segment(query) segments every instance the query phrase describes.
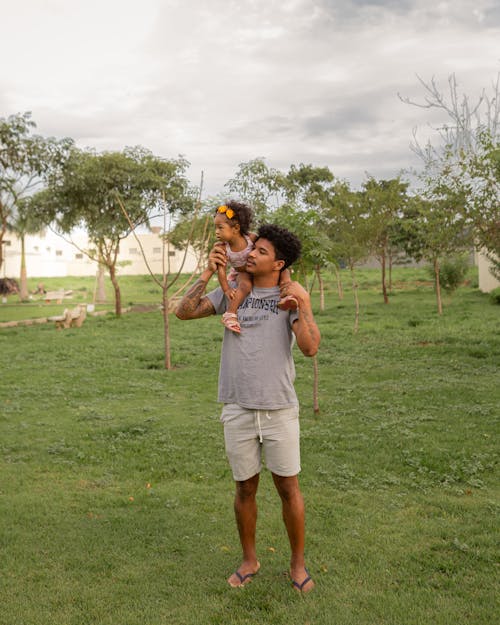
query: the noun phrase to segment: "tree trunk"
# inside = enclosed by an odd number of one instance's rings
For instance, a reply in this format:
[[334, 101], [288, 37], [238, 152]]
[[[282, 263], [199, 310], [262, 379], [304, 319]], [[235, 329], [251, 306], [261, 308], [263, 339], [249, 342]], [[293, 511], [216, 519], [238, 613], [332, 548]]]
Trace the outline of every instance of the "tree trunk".
[[335, 272], [336, 278], [338, 295], [340, 300], [343, 300], [344, 295], [343, 291], [343, 287], [340, 273], [338, 268], [337, 265], [334, 265]]
[[163, 284], [162, 291], [163, 320], [164, 324], [164, 343], [165, 353], [164, 358], [165, 370], [172, 370], [171, 359], [171, 347], [170, 343], [169, 322], [169, 300], [167, 290], [167, 284]]
[[7, 221], [6, 217], [4, 213], [4, 207], [0, 198], [0, 214], [2, 217], [1, 221], [0, 234], [0, 268], [1, 270], [4, 260], [4, 237], [7, 231]]
[[313, 382], [313, 405], [314, 413], [317, 414], [320, 412], [319, 405], [319, 395], [318, 391], [319, 383], [319, 369], [316, 354], [313, 358], [313, 375], [314, 373]]
[[111, 281], [114, 289], [115, 297], [115, 313], [119, 318], [122, 312], [121, 299], [121, 294], [119, 284], [116, 275], [116, 269], [114, 265], [109, 265], [108, 268]]
[[387, 294], [386, 275], [386, 254], [385, 250], [382, 251], [381, 262], [382, 285], [383, 299], [384, 297], [384, 303], [387, 304], [389, 303], [388, 292]]
[[434, 261], [435, 285], [435, 289], [437, 302], [438, 314], [442, 315], [442, 302], [440, 282], [440, 271], [439, 262], [437, 258], [435, 258]]
[[21, 246], [21, 255], [20, 278], [20, 285], [19, 300], [23, 301], [27, 300], [29, 296], [28, 290], [27, 279], [26, 258], [25, 251], [25, 236], [21, 234], [20, 238]]
[[353, 289], [355, 302], [355, 321], [353, 331], [355, 333], [357, 333], [359, 328], [359, 306], [358, 289], [358, 285], [356, 279], [354, 267], [355, 266], [351, 265], [350, 270], [351, 270], [352, 282]]
[[393, 255], [391, 251], [389, 254], [389, 290], [392, 294], [393, 284], [392, 277], [393, 259]]
[[106, 303], [105, 280], [105, 266], [100, 262], [98, 263], [97, 278], [97, 290], [96, 301], [99, 303]]
[[324, 286], [324, 285], [321, 272], [321, 268], [318, 264], [315, 268], [315, 272], [318, 279], [319, 290], [320, 296], [320, 311], [324, 311], [325, 307]]

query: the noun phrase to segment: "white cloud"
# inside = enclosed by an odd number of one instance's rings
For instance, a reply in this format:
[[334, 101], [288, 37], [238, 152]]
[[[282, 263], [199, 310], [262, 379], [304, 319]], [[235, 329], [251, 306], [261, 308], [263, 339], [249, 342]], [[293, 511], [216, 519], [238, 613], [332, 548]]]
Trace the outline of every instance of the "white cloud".
[[493, 81], [499, 69], [500, 12], [493, 0], [438, 2], [427, 0], [281, 0], [188, 0], [44, 0], [2, 0], [3, 35], [0, 44], [3, 67], [0, 82], [0, 116], [30, 109], [41, 133], [75, 138], [80, 145], [104, 150], [140, 144], [167, 158], [183, 154], [192, 162], [192, 179], [196, 183], [203, 168], [208, 192], [216, 193], [241, 162], [263, 155], [273, 167], [288, 167], [291, 163], [308, 162], [330, 166], [335, 173], [359, 184], [366, 171], [385, 178], [416, 161], [409, 147], [413, 127], [437, 118], [419, 109], [402, 104], [397, 93], [417, 99], [423, 95], [415, 74], [427, 79], [436, 76], [445, 88], [448, 75], [454, 71], [464, 91], [474, 95]]

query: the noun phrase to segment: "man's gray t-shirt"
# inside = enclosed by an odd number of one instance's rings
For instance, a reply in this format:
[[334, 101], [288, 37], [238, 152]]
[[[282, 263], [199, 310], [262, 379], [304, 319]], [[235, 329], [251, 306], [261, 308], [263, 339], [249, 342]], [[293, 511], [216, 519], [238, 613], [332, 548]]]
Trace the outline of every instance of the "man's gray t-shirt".
[[[278, 308], [280, 297], [279, 287], [263, 288], [253, 287], [250, 293], [238, 309], [238, 318], [241, 328], [241, 335], [225, 329], [220, 365], [218, 401], [225, 403], [235, 403], [245, 408], [274, 410], [299, 405], [294, 388], [295, 368], [292, 353], [294, 338], [292, 323], [299, 317], [297, 312], [283, 311]], [[219, 288], [207, 294], [218, 315], [226, 311], [226, 299], [222, 290]]]

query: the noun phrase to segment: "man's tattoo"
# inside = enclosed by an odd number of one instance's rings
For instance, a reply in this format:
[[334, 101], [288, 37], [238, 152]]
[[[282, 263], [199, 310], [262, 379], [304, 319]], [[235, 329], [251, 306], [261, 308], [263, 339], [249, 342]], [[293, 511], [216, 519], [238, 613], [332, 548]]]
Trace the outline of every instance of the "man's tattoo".
[[178, 311], [186, 315], [190, 315], [194, 313], [201, 316], [207, 316], [213, 313], [213, 306], [208, 298], [202, 298], [206, 287], [206, 282], [200, 279], [199, 278], [182, 299], [178, 306]]

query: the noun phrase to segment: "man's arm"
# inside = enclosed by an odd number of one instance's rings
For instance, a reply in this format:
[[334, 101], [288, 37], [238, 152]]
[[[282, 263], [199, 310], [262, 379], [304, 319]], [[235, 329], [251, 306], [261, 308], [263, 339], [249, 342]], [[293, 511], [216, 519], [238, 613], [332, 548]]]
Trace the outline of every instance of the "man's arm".
[[196, 319], [206, 317], [215, 314], [215, 310], [213, 305], [209, 298], [204, 295], [209, 280], [217, 270], [217, 266], [221, 264], [225, 265], [226, 261], [225, 252], [217, 246], [210, 251], [207, 268], [203, 271], [198, 279], [195, 283], [182, 298], [177, 307], [175, 313], [179, 319], [184, 320]]
[[291, 282], [283, 286], [282, 292], [282, 296], [291, 295], [298, 301], [298, 319], [292, 324], [292, 329], [296, 336], [297, 344], [304, 355], [311, 357], [317, 353], [320, 342], [320, 331], [315, 321], [311, 306], [309, 294], [298, 282]]

